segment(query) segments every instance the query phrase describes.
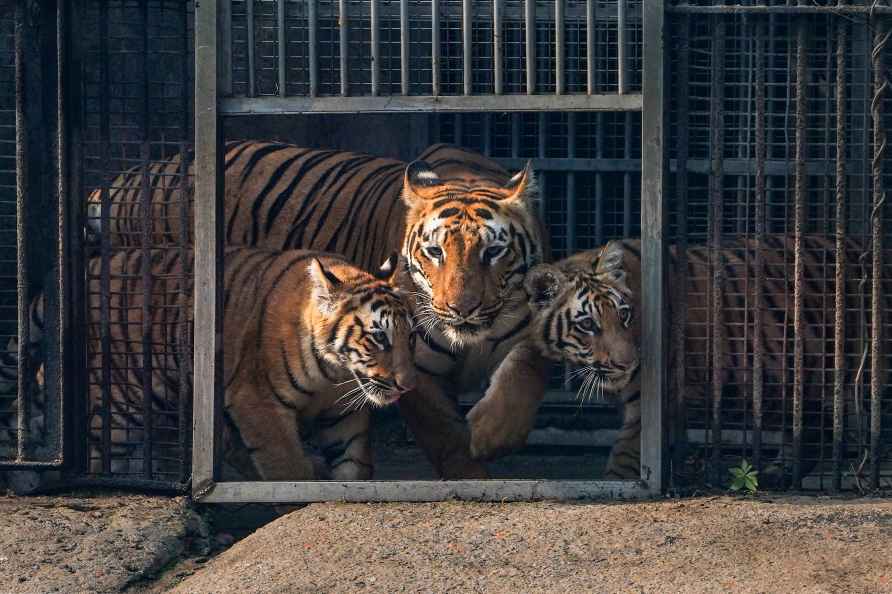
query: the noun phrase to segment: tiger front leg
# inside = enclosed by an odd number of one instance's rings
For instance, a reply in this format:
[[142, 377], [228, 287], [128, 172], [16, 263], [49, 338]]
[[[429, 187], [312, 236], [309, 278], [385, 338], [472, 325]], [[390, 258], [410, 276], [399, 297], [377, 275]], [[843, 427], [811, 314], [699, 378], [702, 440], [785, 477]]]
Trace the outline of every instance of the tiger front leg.
[[439, 384], [434, 377], [419, 371], [417, 378], [417, 389], [402, 396], [399, 402], [399, 410], [421, 448], [441, 478], [450, 480], [467, 479], [488, 479], [488, 473], [482, 464], [471, 457], [470, 446], [470, 434], [465, 421], [461, 416], [456, 404]]
[[521, 343], [514, 347], [501, 363], [492, 376], [490, 385], [485, 395], [467, 415], [471, 434], [471, 454], [475, 459], [489, 460], [505, 455], [523, 447], [534, 425], [537, 411], [545, 393], [549, 364], [532, 345]]
[[317, 419], [318, 432], [317, 439], [328, 467], [330, 478], [334, 480], [366, 480], [372, 478], [374, 469], [369, 432], [371, 413], [367, 408], [352, 412], [333, 411], [332, 416], [323, 415]]
[[282, 480], [313, 480], [315, 476], [313, 461], [305, 452], [299, 430], [298, 411], [270, 398], [260, 400], [248, 397], [243, 393], [237, 393], [230, 397], [227, 393], [227, 411], [249, 455], [250, 462], [254, 470], [261, 480], [271, 481]]

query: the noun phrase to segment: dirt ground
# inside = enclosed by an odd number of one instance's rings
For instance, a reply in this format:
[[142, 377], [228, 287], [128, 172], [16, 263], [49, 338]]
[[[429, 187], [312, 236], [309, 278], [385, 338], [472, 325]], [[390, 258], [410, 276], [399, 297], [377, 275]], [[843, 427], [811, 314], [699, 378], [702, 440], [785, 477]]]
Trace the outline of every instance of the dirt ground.
[[[721, 496], [636, 503], [556, 503], [490, 504], [451, 502], [436, 504], [316, 504], [299, 509], [260, 528], [234, 544], [223, 529], [219, 512], [194, 511], [184, 499], [137, 496], [0, 498], [0, 592], [134, 592], [142, 594], [170, 592], [203, 594], [305, 592], [818, 592], [892, 593], [892, 499], [866, 498], [768, 497], [741, 499]], [[244, 519], [249, 508], [239, 508], [229, 519]]]

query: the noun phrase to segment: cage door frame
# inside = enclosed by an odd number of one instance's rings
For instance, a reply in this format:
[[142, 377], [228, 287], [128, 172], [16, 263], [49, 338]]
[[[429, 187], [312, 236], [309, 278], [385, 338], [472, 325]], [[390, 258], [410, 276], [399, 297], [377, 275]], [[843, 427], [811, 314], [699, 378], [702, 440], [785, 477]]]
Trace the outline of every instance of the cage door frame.
[[[290, 503], [324, 501], [397, 501], [416, 502], [455, 499], [493, 501], [607, 499], [638, 499], [659, 496], [665, 484], [663, 413], [666, 394], [666, 368], [667, 342], [663, 286], [665, 267], [664, 181], [666, 172], [664, 108], [664, 1], [656, 0], [642, 3], [643, 33], [643, 88], [640, 96], [624, 95], [612, 105], [642, 109], [642, 284], [643, 289], [642, 334], [649, 337], [642, 345], [642, 388], [641, 479], [618, 481], [594, 480], [560, 480], [256, 481], [218, 481], [221, 457], [220, 430], [222, 426], [222, 272], [223, 226], [222, 192], [223, 178], [221, 119], [227, 112], [223, 97], [229, 85], [229, 74], [221, 69], [230, 63], [225, 47], [231, 7], [229, 0], [203, 0], [195, 13], [195, 281], [192, 497], [203, 503]], [[535, 100], [555, 111], [562, 106], [561, 97], [536, 96]], [[316, 104], [328, 100], [316, 97]]]

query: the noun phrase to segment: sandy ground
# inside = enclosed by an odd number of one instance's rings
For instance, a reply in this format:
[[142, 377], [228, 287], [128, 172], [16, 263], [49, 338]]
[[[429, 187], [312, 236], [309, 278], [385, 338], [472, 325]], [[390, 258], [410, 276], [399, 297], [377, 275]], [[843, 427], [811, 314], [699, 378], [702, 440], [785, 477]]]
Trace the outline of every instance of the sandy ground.
[[629, 504], [478, 504], [468, 503], [363, 505], [359, 504], [317, 504], [286, 515], [239, 542], [177, 585], [175, 593], [331, 592], [797, 592], [892, 592], [892, 500], [873, 499], [785, 498], [751, 500], [717, 497]]

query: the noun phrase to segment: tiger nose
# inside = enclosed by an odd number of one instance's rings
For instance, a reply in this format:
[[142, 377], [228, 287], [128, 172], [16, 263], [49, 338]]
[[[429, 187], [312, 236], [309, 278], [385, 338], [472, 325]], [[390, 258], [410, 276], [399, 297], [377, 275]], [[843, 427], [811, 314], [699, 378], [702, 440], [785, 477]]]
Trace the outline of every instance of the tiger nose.
[[461, 317], [467, 317], [474, 313], [478, 309], [482, 306], [482, 301], [472, 299], [460, 299], [454, 303], [447, 303], [447, 306], [451, 312]]
[[399, 391], [403, 393], [409, 392], [415, 389], [416, 385], [414, 376], [406, 375], [399, 375], [394, 377], [394, 387]]

